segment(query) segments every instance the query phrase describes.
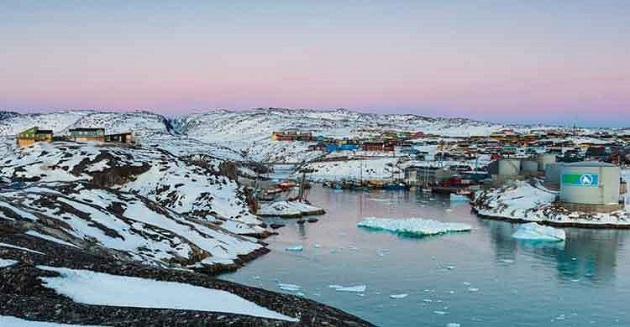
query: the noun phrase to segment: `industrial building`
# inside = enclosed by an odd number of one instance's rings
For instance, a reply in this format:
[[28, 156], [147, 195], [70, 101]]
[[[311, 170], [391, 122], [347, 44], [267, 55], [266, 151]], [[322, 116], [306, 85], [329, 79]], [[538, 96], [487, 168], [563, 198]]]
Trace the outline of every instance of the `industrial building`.
[[598, 162], [577, 162], [575, 163], [568, 163], [561, 166], [560, 183], [560, 193], [559, 197], [561, 202], [572, 204], [597, 205], [619, 205], [620, 195], [621, 173], [619, 166], [606, 163]]

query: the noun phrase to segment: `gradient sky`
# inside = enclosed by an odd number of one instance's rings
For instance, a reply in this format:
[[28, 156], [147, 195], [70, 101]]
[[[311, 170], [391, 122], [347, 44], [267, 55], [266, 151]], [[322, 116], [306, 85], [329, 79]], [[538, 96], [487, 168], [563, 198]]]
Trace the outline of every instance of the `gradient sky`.
[[27, 112], [65, 109], [148, 110], [168, 114], [223, 108], [284, 107], [325, 109], [342, 107], [360, 111], [468, 117], [493, 121], [574, 123], [582, 125], [630, 126], [630, 1], [531, 0], [337, 1], [178, 1], [0, 0], [0, 109]]

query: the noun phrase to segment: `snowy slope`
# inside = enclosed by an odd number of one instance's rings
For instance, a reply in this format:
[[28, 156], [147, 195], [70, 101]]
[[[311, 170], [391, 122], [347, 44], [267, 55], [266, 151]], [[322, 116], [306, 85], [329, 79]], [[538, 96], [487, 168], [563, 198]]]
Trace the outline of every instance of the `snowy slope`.
[[235, 235], [213, 224], [193, 221], [186, 216], [163, 208], [143, 197], [134, 194], [95, 188], [85, 183], [60, 183], [41, 183], [18, 190], [0, 192], [0, 219], [16, 222], [29, 230], [26, 234], [57, 243], [76, 246], [80, 248], [89, 248], [95, 245], [118, 251], [132, 259], [154, 264], [179, 264], [186, 266], [202, 263], [203, 260], [210, 265], [214, 262], [223, 262], [237, 260], [239, 255], [247, 255], [263, 246]]
[[38, 143], [31, 147], [18, 150], [11, 156], [6, 156], [0, 171], [0, 176], [28, 182], [88, 181], [96, 187], [111, 188], [144, 196], [162, 206], [179, 213], [189, 215], [219, 224], [236, 233], [243, 234], [254, 234], [263, 232], [256, 217], [250, 213], [241, 187], [234, 181], [218, 173], [216, 165], [208, 169], [192, 165], [166, 152], [156, 149], [87, 143], [56, 142], [52, 144]]

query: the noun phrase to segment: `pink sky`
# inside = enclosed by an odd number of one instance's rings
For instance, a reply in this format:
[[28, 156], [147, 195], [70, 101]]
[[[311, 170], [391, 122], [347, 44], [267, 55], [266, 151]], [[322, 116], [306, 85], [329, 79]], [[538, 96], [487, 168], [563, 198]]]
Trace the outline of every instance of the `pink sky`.
[[396, 112], [467, 117], [500, 121], [579, 121], [585, 124], [630, 125], [619, 118], [630, 111], [630, 44], [629, 3], [614, 0], [603, 5], [595, 1], [585, 1], [568, 8], [558, 4], [528, 5], [518, 1], [505, 3], [453, 1], [447, 3], [402, 1], [389, 4], [369, 2], [335, 4], [326, 1], [308, 4], [278, 1], [277, 7], [194, 2], [184, 7], [140, 1], [134, 5], [100, 5], [69, 1], [62, 5], [9, 1], [0, 5], [0, 69], [0, 108], [18, 111], [39, 111], [59, 108], [123, 110], [143, 109], [172, 114], [218, 108], [245, 109], [256, 107], [344, 108], [375, 112]]

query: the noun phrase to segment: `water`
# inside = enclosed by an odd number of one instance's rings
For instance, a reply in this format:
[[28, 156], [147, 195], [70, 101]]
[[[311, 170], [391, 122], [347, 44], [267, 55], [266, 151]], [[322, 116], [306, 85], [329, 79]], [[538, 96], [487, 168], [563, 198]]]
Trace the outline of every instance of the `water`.
[[[305, 297], [339, 308], [381, 326], [445, 326], [449, 323], [459, 323], [462, 327], [475, 326], [630, 326], [630, 316], [626, 302], [630, 297], [630, 255], [627, 244], [630, 231], [567, 229], [567, 241], [562, 244], [534, 244], [511, 239], [516, 226], [510, 223], [480, 219], [471, 213], [468, 203], [449, 203], [448, 198], [412, 192], [343, 192], [315, 187], [309, 196], [309, 200], [329, 211], [317, 223], [301, 226], [292, 221], [282, 221], [288, 225], [278, 230], [280, 234], [267, 239], [272, 252], [254, 261], [235, 273], [227, 274], [222, 278], [279, 292], [278, 283], [300, 284]], [[450, 222], [464, 222], [474, 226], [471, 232], [421, 238], [404, 238], [385, 232], [375, 232], [355, 227], [358, 221], [368, 216], [385, 217], [418, 217]], [[327, 286], [333, 284], [348, 286], [366, 284], [368, 290], [363, 294], [337, 292]], [[289, 252], [284, 249], [294, 245], [304, 245], [303, 252]], [[392, 299], [389, 295], [408, 293], [406, 298]]]

